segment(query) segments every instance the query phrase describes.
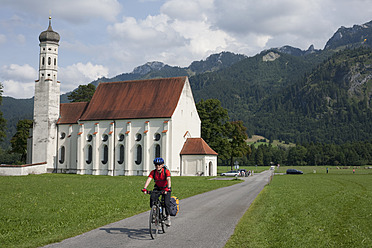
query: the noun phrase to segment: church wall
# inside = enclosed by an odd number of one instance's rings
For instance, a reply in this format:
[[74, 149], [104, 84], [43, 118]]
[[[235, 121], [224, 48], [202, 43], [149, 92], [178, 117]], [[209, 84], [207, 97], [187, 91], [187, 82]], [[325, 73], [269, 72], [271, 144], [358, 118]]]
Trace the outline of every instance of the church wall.
[[180, 170], [181, 162], [179, 154], [187, 138], [194, 137], [200, 137], [201, 133], [201, 127], [200, 129], [201, 122], [199, 117], [197, 111], [191, 89], [191, 88], [189, 83], [187, 79], [178, 104], [172, 118], [172, 126], [171, 130], [172, 146], [174, 156], [172, 158], [172, 167], [178, 176], [180, 174]]

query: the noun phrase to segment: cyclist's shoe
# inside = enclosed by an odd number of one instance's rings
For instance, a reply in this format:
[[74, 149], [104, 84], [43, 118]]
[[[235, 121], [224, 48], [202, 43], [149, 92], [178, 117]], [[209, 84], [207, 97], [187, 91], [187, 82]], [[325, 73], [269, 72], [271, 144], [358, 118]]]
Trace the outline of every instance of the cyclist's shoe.
[[165, 221], [165, 225], [170, 226], [171, 226], [171, 223], [170, 216], [168, 215]]

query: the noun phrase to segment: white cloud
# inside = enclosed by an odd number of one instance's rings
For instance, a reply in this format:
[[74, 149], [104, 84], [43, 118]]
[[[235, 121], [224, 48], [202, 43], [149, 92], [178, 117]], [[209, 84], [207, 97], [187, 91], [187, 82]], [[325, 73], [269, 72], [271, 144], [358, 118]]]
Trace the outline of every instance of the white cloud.
[[34, 68], [27, 64], [25, 65], [20, 65], [12, 64], [3, 66], [0, 70], [0, 80], [3, 85], [4, 96], [11, 96], [17, 98], [29, 98], [33, 96], [34, 92], [34, 82], [37, 76], [37, 72]]
[[1, 68], [0, 72], [0, 76], [2, 79], [9, 80], [30, 81], [34, 81], [35, 80], [37, 75], [37, 71], [34, 68], [27, 64], [23, 65], [12, 64], [10, 65], [6, 65]]
[[85, 64], [81, 63], [74, 64], [65, 68], [59, 68], [58, 77], [59, 81], [61, 81], [61, 93], [64, 93], [72, 91], [80, 85], [85, 85], [101, 77], [107, 77], [109, 69], [101, 65], [94, 65], [89, 62]]

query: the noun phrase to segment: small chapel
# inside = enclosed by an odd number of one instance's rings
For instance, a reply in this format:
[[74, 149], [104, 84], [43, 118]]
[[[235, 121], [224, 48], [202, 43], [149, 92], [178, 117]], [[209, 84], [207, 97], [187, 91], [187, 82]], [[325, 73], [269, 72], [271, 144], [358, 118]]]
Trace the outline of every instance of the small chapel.
[[154, 169], [153, 162], [154, 158], [161, 157], [165, 160], [165, 164], [174, 176], [194, 176], [198, 175], [211, 176], [217, 176], [217, 154], [201, 137], [201, 123], [196, 107], [188, 77], [161, 78], [131, 81], [100, 83], [97, 88], [90, 102], [60, 103], [60, 83], [57, 79], [58, 63], [58, 51], [60, 35], [52, 29], [50, 17], [48, 29], [40, 34], [39, 74], [35, 84], [35, 91], [32, 135], [28, 141], [28, 164], [43, 166], [43, 173], [68, 173], [98, 175], [125, 176], [146, 176]]

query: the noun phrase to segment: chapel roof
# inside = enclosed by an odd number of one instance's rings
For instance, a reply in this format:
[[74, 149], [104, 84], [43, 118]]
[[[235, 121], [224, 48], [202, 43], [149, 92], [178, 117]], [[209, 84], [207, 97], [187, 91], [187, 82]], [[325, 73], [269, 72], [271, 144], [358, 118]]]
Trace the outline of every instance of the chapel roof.
[[184, 86], [188, 77], [176, 77], [174, 78], [167, 78], [139, 80], [119, 82], [100, 83], [97, 88], [90, 102], [86, 104], [84, 108], [82, 105], [77, 106], [69, 105], [74, 103], [61, 104], [61, 116], [59, 124], [77, 123], [78, 120], [86, 121], [95, 120], [139, 119], [148, 118], [170, 118], [173, 114], [178, 103]]
[[180, 155], [219, 155], [201, 138], [188, 138], [184, 144], [184, 145], [180, 153]]
[[88, 105], [89, 102], [74, 102], [72, 103], [66, 103], [60, 104], [60, 117], [57, 123], [58, 124], [73, 124], [78, 123], [78, 121], [83, 113], [86, 109]]

